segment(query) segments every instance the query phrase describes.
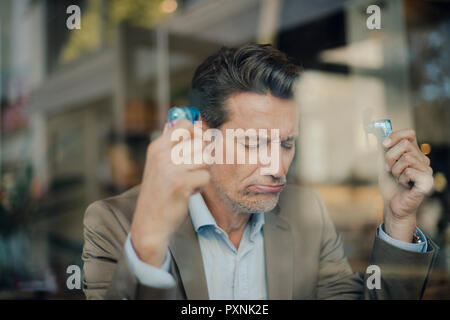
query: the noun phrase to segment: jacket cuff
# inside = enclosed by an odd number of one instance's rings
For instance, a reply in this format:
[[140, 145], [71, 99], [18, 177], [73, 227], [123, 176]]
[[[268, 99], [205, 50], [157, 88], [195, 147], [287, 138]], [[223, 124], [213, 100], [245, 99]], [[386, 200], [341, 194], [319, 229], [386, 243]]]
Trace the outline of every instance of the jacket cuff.
[[377, 231], [378, 231], [378, 235], [381, 239], [398, 248], [409, 251], [418, 252], [426, 252], [427, 250], [427, 240], [425, 236], [421, 230], [417, 227], [416, 226], [415, 232], [419, 235], [422, 242], [418, 243], [410, 243], [398, 240], [391, 237], [384, 231], [384, 223], [381, 223], [381, 224]]
[[375, 289], [366, 291], [371, 298], [382, 299], [421, 299], [428, 281], [429, 275], [436, 260], [439, 248], [431, 239], [427, 239], [428, 245], [427, 252], [418, 252], [403, 250], [383, 240], [377, 235], [375, 238], [370, 264], [379, 267], [381, 279], [381, 290]]

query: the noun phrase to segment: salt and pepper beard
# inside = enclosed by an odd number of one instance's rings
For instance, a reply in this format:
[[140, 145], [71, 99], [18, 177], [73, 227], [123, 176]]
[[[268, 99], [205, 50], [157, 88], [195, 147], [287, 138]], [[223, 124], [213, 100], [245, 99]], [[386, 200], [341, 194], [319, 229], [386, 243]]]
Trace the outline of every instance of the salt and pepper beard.
[[[276, 196], [274, 195], [269, 204], [264, 205], [261, 203], [266, 201], [259, 200], [251, 201], [248, 203], [239, 202], [233, 199], [223, 190], [221, 188], [215, 181], [211, 178], [212, 183], [218, 192], [219, 195], [224, 202], [235, 212], [245, 214], [250, 214], [258, 212], [269, 212], [275, 208], [279, 200], [279, 196], [281, 192], [277, 193]], [[254, 192], [246, 191], [245, 193], [246, 195], [255, 194]]]

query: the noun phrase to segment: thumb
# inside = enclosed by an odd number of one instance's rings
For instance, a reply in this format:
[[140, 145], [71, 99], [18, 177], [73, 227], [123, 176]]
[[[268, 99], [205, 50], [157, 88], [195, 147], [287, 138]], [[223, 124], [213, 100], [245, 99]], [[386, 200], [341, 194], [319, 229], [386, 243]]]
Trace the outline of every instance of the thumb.
[[383, 176], [389, 177], [390, 175], [390, 171], [388, 171], [387, 163], [385, 157], [387, 150], [379, 143], [378, 142], [377, 150], [377, 154], [378, 162], [377, 160], [378, 173], [380, 177], [385, 177]]

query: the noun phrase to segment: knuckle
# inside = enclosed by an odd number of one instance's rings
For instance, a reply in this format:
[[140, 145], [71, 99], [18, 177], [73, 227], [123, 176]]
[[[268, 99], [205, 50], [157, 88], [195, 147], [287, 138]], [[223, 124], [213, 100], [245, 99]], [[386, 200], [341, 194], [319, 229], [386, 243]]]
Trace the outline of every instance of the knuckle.
[[209, 182], [210, 178], [210, 174], [206, 170], [203, 170], [199, 171], [199, 174], [196, 180], [196, 185], [199, 186], [203, 186], [207, 184]]
[[410, 178], [412, 173], [411, 167], [410, 169], [409, 167], [405, 169], [404, 172], [406, 177]]
[[398, 179], [400, 183], [406, 183], [408, 179], [409, 178], [405, 175], [407, 174], [403, 174], [397, 178], [400, 178]]
[[180, 195], [184, 198], [188, 198], [192, 193], [193, 190], [192, 189], [185, 186], [178, 188], [179, 192], [179, 196]]
[[403, 160], [407, 165], [408, 163], [408, 165], [413, 163], [414, 161], [413, 155], [412, 157], [409, 153], [405, 153], [402, 158], [403, 158]]
[[406, 149], [410, 149], [409, 148], [411, 144], [410, 141], [406, 139], [402, 139], [401, 144], [402, 147]]
[[416, 137], [416, 133], [415, 130], [411, 129], [413, 128], [410, 128], [406, 129], [407, 133], [410, 137], [414, 138]]

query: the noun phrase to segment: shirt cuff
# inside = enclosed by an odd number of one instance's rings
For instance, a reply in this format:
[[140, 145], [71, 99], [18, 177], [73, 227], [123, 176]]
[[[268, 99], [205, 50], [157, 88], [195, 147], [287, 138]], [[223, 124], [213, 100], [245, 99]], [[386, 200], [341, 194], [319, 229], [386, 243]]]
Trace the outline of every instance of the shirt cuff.
[[410, 243], [398, 240], [391, 237], [384, 231], [384, 223], [381, 223], [380, 227], [378, 228], [378, 232], [377, 232], [379, 237], [386, 242], [398, 248], [409, 251], [416, 252], [426, 252], [427, 250], [427, 240], [425, 236], [420, 229], [416, 227], [416, 233], [420, 236], [421, 242], [419, 243]]
[[169, 272], [170, 268], [170, 263], [171, 259], [170, 255], [169, 250], [167, 250], [166, 257], [163, 264], [160, 268], [150, 265], [140, 260], [135, 251], [132, 244], [130, 234], [128, 234], [125, 244], [125, 253], [128, 264], [131, 271], [137, 278], [141, 284], [148, 286], [164, 289], [170, 288], [176, 285], [175, 280]]

